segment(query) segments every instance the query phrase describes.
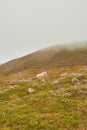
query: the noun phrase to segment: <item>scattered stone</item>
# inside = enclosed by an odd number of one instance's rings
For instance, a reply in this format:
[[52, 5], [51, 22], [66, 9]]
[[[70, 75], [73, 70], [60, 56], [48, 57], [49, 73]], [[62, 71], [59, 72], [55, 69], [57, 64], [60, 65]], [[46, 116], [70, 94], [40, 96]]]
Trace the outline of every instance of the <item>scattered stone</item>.
[[70, 76], [77, 76], [81, 74], [79, 73], [77, 73], [73, 72], [68, 75]]
[[64, 77], [68, 76], [68, 73], [64, 73], [59, 76]]
[[34, 93], [35, 91], [33, 88], [29, 88], [28, 91], [28, 93]]
[[15, 85], [11, 85], [7, 88], [11, 89], [15, 89], [16, 86]]
[[86, 75], [82, 74], [79, 74], [81, 75], [78, 75], [77, 80], [78, 78], [81, 82], [85, 77], [84, 76]]
[[70, 81], [74, 84], [80, 84], [80, 80], [76, 78], [74, 78]]
[[52, 84], [59, 84], [61, 82], [59, 80], [55, 80]]
[[7, 92], [11, 89], [8, 88], [6, 90], [5, 88], [3, 92]]
[[53, 90], [50, 90], [49, 93], [52, 94], [53, 92]]
[[11, 81], [13, 82], [20, 82], [18, 83], [25, 82], [31, 82], [32, 80], [32, 78], [29, 78], [25, 79], [19, 79]]

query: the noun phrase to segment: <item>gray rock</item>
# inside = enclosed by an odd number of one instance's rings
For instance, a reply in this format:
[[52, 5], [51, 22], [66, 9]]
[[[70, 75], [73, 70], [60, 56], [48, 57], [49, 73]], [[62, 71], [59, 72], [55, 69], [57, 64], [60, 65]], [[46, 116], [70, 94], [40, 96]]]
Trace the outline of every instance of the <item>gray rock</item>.
[[74, 78], [70, 81], [74, 84], [80, 84], [80, 80], [76, 78]]
[[34, 93], [36, 91], [32, 88], [28, 88], [28, 93]]
[[84, 74], [80, 74], [77, 78], [78, 79], [81, 81], [86, 77], [84, 77], [85, 75]]

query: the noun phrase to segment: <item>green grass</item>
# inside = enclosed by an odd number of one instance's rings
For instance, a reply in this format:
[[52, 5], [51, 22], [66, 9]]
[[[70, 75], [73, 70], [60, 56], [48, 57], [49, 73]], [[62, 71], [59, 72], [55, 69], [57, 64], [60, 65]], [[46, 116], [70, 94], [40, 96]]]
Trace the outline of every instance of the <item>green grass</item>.
[[[62, 79], [60, 85], [54, 85], [50, 82], [43, 83], [35, 81], [29, 84], [30, 83], [17, 83], [19, 84], [13, 83], [6, 83], [4, 82], [0, 84], [0, 91], [2, 91], [2, 93], [0, 93], [0, 130], [82, 130], [86, 130], [87, 128], [87, 84], [83, 84], [78, 86], [75, 90], [75, 86], [70, 83], [70, 77], [66, 77], [63, 81]], [[3, 91], [8, 88], [9, 88], [10, 85], [20, 85], [14, 89], [9, 89], [9, 91], [5, 92]], [[29, 87], [34, 88], [36, 93], [28, 94], [27, 91]], [[62, 93], [61, 88], [65, 89]]]

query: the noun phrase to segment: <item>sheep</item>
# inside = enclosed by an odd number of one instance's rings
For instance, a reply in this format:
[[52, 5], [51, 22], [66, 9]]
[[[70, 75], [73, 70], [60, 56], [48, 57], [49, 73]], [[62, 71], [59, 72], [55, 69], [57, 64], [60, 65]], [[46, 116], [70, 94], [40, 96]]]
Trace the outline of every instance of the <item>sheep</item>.
[[36, 75], [36, 77], [37, 79], [42, 81], [43, 82], [47, 81], [47, 77], [48, 75], [46, 71], [45, 71], [41, 73]]

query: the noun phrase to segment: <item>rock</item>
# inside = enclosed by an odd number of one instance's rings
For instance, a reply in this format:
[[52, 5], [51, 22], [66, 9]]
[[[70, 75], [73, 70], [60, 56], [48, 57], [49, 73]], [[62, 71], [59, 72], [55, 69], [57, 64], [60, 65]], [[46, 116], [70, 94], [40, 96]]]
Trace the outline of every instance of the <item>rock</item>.
[[68, 76], [68, 73], [64, 73], [59, 76], [64, 77]]
[[29, 88], [28, 91], [28, 93], [34, 93], [35, 91], [33, 88]]
[[54, 80], [52, 84], [59, 84], [61, 82], [59, 80], [55, 80], [55, 82]]
[[70, 81], [74, 84], [80, 84], [80, 80], [76, 78], [74, 78]]
[[77, 76], [79, 74], [77, 73], [73, 72], [68, 75], [70, 76]]
[[5, 88], [3, 92], [7, 92], [11, 90], [8, 88], [6, 90]]
[[52, 90], [50, 90], [49, 93], [51, 94], [55, 91]]
[[24, 83], [28, 82], [31, 82], [32, 80], [32, 78], [28, 78], [24, 79], [20, 79], [12, 80], [12, 82], [20, 82], [18, 83], [26, 82]]
[[83, 80], [85, 75], [83, 74], [79, 74], [81, 75], [78, 75], [77, 80], [78, 78], [81, 82]]

